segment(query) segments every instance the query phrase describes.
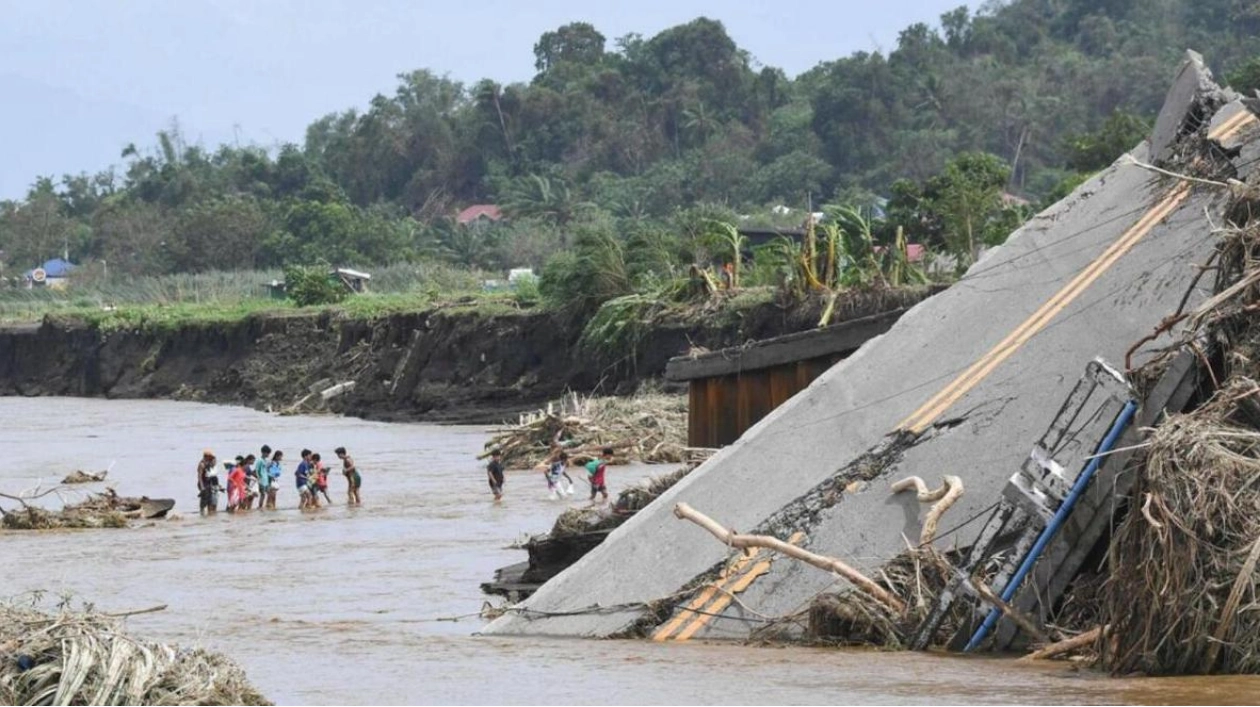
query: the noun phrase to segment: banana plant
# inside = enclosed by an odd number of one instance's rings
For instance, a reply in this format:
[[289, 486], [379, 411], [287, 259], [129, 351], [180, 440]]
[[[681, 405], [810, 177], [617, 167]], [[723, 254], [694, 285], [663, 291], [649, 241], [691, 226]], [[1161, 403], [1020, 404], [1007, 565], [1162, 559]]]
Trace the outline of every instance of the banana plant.
[[714, 230], [721, 248], [729, 253], [730, 261], [732, 268], [730, 288], [735, 289], [739, 288], [740, 269], [743, 247], [747, 238], [741, 234], [736, 226], [720, 221], [714, 220], [710, 222], [715, 226]]

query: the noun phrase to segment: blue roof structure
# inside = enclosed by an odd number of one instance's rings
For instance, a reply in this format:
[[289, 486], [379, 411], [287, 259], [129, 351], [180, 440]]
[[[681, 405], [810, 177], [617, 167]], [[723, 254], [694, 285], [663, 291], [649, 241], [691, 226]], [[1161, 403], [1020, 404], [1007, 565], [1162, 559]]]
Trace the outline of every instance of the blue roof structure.
[[[47, 277], [54, 278], [66, 277], [77, 266], [70, 262], [61, 258], [54, 258], [43, 263], [40, 268], [44, 270]], [[31, 276], [34, 271], [33, 269], [26, 272], [27, 278]]]

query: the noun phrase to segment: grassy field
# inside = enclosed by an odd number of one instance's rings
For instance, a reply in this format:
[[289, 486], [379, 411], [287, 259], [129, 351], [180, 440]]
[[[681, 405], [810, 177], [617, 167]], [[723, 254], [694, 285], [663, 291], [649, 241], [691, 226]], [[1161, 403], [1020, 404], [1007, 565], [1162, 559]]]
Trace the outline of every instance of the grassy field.
[[529, 303], [529, 294], [504, 290], [488, 290], [483, 283], [491, 277], [486, 273], [457, 269], [443, 264], [419, 264], [389, 266], [373, 270], [369, 293], [353, 295], [338, 305], [301, 308], [286, 300], [272, 298], [269, 284], [284, 277], [279, 271], [218, 272], [135, 278], [85, 276], [74, 279], [66, 288], [0, 289], [0, 324], [39, 322], [47, 316], [79, 319], [105, 330], [165, 328], [196, 322], [233, 321], [257, 313], [296, 313], [332, 309], [357, 318], [369, 318], [398, 312], [421, 311], [441, 303], [461, 308], [473, 308], [491, 313], [510, 313]]

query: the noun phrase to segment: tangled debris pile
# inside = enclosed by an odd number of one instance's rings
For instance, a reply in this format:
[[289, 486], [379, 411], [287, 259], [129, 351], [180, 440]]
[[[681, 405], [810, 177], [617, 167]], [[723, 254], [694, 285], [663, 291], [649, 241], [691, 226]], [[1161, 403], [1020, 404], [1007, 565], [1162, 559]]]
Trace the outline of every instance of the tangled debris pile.
[[132, 638], [124, 633], [121, 615], [106, 614], [87, 607], [77, 612], [64, 607], [52, 612], [9, 603], [0, 605], [0, 704], [197, 705], [269, 705], [269, 701], [250, 685], [242, 669], [226, 657], [201, 649], [190, 649]]
[[1260, 619], [1254, 610], [1260, 576], [1256, 571], [1260, 548], [1260, 496], [1260, 431], [1252, 423], [1241, 425], [1234, 420], [1249, 415], [1260, 399], [1260, 385], [1250, 380], [1238, 379], [1221, 389], [1211, 403], [1191, 413], [1172, 417], [1153, 432], [1139, 479], [1133, 511], [1117, 532], [1112, 575], [1106, 587], [1106, 620], [1116, 641], [1105, 662], [1115, 672], [1141, 671], [1156, 674], [1260, 672]]
[[1141, 671], [1153, 674], [1260, 673], [1260, 615], [1253, 609], [1260, 592], [1260, 483], [1260, 354], [1260, 323], [1254, 313], [1260, 308], [1260, 223], [1250, 219], [1255, 202], [1239, 200], [1234, 211], [1247, 225], [1226, 230], [1218, 246], [1216, 295], [1190, 314], [1185, 345], [1206, 342], [1211, 348], [1211, 379], [1221, 382], [1206, 403], [1191, 412], [1171, 416], [1152, 433], [1140, 461], [1131, 512], [1117, 530], [1111, 554], [1111, 577], [1105, 585], [1102, 622], [1110, 626], [1111, 643], [1100, 643], [1104, 665], [1116, 673]]
[[97, 472], [88, 472], [81, 470], [77, 470], [64, 477], [61, 483], [68, 485], [86, 483], [103, 482], [108, 474], [108, 470]]
[[642, 392], [631, 397], [582, 397], [575, 393], [541, 411], [521, 415], [518, 424], [499, 430], [487, 444], [482, 459], [495, 449], [502, 451], [504, 463], [508, 468], [525, 469], [546, 461], [557, 447], [566, 449], [573, 463], [582, 463], [599, 455], [603, 447], [613, 447], [618, 464], [635, 461], [654, 463], [674, 463], [694, 460], [705, 456], [713, 450], [686, 447], [687, 397], [651, 392]]
[[[174, 499], [151, 499], [147, 497], [121, 497], [110, 487], [104, 493], [90, 494], [82, 502], [67, 504], [59, 511], [50, 510], [28, 503], [34, 496], [27, 498], [5, 494], [0, 496], [20, 502], [21, 507], [13, 510], [0, 509], [0, 526], [12, 530], [40, 530], [66, 528], [126, 528], [130, 520], [162, 518], [175, 506]], [[51, 489], [38, 495], [55, 492], [59, 489]]]

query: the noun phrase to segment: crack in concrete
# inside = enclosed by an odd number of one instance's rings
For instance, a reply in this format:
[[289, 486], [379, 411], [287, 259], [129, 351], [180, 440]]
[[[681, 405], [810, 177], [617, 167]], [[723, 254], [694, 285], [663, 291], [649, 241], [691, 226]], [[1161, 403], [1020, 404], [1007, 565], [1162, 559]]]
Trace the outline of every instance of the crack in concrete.
[[[919, 442], [925, 436], [899, 432], [880, 445], [867, 451], [852, 462], [839, 468], [829, 477], [798, 498], [789, 503], [748, 532], [785, 539], [797, 531], [804, 531], [807, 537], [799, 543], [803, 548], [809, 545], [809, 534], [821, 521], [822, 514], [842, 501], [846, 494], [864, 488], [854, 486], [877, 478], [899, 463], [905, 451]], [[616, 637], [643, 636], [665, 621], [701, 587], [717, 579], [728, 560], [724, 559], [692, 579], [682, 589], [684, 598], [654, 604], [647, 607], [644, 615]]]

